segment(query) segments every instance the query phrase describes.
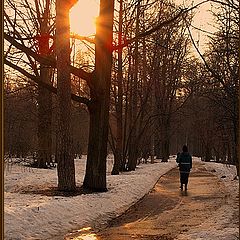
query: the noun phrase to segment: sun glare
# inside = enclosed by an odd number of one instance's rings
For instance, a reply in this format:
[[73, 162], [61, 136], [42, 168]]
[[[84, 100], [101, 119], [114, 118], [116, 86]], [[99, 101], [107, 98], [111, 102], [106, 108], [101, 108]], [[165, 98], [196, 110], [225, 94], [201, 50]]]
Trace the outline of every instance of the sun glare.
[[72, 8], [70, 12], [70, 31], [73, 33], [78, 34], [82, 36], [87, 36], [95, 34], [96, 30], [95, 23], [96, 17], [98, 16], [99, 12], [99, 0], [78, 0], [78, 1]]
[[97, 240], [97, 236], [96, 234], [92, 232], [92, 228], [90, 227], [85, 227], [87, 228], [83, 228], [79, 230], [78, 229], [79, 234], [74, 234], [74, 232], [72, 236], [69, 236], [69, 239], [67, 236], [67, 239], [78, 240]]

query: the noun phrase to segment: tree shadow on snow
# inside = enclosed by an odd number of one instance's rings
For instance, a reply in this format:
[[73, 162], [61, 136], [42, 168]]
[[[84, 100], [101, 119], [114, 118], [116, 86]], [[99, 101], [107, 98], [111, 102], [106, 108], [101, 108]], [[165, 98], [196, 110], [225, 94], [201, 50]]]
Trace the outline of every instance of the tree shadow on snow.
[[26, 186], [19, 191], [19, 193], [24, 194], [33, 194], [45, 196], [54, 196], [71, 197], [86, 194], [92, 194], [93, 192], [93, 191], [85, 189], [81, 186], [82, 187], [75, 187], [77, 188], [73, 191], [61, 191], [56, 187], [50, 186], [52, 187], [42, 188], [34, 186]]

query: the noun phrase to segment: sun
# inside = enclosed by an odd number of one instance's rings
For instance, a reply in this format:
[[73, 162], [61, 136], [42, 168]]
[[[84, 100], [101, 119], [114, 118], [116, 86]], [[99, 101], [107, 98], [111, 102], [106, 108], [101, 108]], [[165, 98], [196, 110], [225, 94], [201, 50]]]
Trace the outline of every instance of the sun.
[[78, 34], [82, 36], [89, 36], [95, 34], [96, 30], [95, 21], [99, 13], [99, 0], [78, 0], [78, 1], [72, 8], [70, 12], [70, 31], [73, 33]]

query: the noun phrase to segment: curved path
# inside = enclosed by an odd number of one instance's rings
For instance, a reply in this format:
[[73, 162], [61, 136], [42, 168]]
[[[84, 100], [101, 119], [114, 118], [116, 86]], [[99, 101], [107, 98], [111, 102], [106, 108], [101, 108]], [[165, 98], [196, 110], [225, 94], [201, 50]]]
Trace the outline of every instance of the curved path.
[[192, 172], [190, 173], [188, 191], [180, 191], [179, 186], [179, 173], [176, 167], [161, 177], [151, 192], [130, 208], [122, 215], [114, 220], [104, 229], [94, 232], [87, 229], [81, 233], [68, 235], [65, 239], [80, 240], [88, 239], [89, 240], [126, 240], [130, 239], [153, 240], [167, 240], [176, 239], [178, 235], [189, 230], [193, 227], [199, 225], [216, 211], [222, 204], [226, 203], [224, 186], [216, 176], [206, 170], [203, 163], [199, 162], [194, 162]]

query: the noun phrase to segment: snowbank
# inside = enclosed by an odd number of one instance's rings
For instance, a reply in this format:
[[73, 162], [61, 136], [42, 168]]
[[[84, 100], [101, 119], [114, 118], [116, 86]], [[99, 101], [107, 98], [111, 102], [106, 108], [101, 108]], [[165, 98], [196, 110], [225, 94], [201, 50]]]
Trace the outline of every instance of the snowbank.
[[[42, 239], [40, 240], [49, 239], [53, 240], [55, 237], [60, 240], [58, 236], [62, 236], [71, 230], [78, 229], [92, 225], [105, 224], [108, 220], [121, 214], [131, 205], [144, 196], [154, 185], [161, 176], [171, 169], [176, 166], [174, 157], [167, 163], [142, 164], [138, 166], [136, 171], [124, 173], [114, 176], [110, 175], [113, 161], [111, 155], [108, 159], [107, 184], [109, 192], [75, 196], [71, 197], [54, 196], [50, 197], [37, 194], [24, 194], [19, 192], [24, 189], [28, 189], [43, 188], [51, 186], [57, 186], [57, 175], [56, 170], [34, 169], [14, 164], [8, 165], [5, 169], [5, 195], [4, 199], [5, 213], [5, 240]], [[86, 162], [86, 156], [84, 159], [75, 159], [76, 177], [77, 185], [81, 186], [83, 180]]]

